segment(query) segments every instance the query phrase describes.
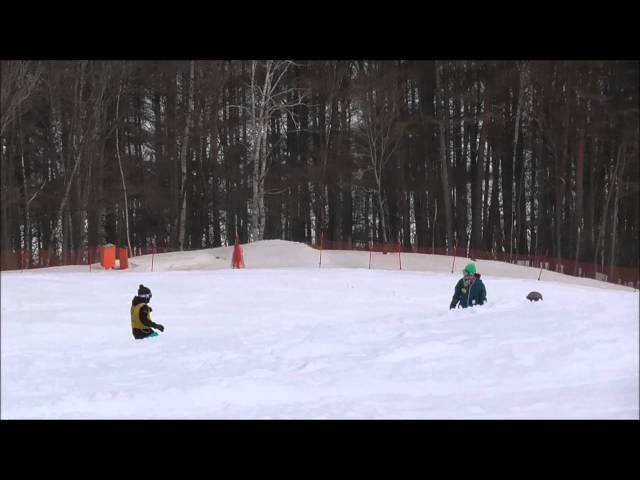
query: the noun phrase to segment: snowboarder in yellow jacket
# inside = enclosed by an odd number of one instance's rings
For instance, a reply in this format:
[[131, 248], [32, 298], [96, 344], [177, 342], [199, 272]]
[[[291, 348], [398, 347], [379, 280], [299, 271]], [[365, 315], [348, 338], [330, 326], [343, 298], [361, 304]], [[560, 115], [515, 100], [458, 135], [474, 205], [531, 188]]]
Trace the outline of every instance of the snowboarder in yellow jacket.
[[133, 297], [131, 309], [131, 318], [132, 332], [135, 339], [143, 339], [149, 337], [157, 336], [159, 334], [151, 329], [164, 331], [163, 325], [154, 323], [151, 319], [151, 315], [152, 309], [149, 303], [152, 296], [150, 289], [140, 284], [137, 297]]

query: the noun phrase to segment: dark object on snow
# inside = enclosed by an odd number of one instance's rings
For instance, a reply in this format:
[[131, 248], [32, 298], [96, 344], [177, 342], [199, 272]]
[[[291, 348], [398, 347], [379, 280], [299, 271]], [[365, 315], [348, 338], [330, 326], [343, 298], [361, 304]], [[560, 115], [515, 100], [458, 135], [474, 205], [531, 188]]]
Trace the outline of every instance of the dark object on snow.
[[542, 294], [536, 291], [533, 291], [529, 293], [526, 298], [531, 301], [534, 301], [543, 300], [543, 298]]

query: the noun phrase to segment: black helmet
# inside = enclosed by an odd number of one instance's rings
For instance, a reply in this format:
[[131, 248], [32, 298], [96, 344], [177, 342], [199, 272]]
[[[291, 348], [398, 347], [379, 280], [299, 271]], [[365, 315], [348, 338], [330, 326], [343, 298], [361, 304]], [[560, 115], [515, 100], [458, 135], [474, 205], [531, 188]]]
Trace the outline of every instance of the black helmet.
[[152, 296], [151, 291], [149, 288], [144, 286], [145, 285], [140, 284], [138, 291], [138, 297], [140, 297], [147, 300], [148, 301], [150, 300]]

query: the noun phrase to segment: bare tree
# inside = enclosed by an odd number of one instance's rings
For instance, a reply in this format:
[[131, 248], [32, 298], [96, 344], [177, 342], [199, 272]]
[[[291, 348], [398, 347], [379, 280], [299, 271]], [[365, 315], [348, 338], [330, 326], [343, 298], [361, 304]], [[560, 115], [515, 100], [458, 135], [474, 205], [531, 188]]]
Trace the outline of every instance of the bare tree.
[[480, 131], [474, 168], [475, 177], [472, 186], [472, 244], [474, 249], [480, 249], [482, 245], [482, 183], [484, 171], [486, 151], [485, 147], [489, 125], [489, 116], [484, 106], [485, 100], [483, 99], [478, 102], [477, 112], [481, 121], [478, 122], [478, 127]]
[[193, 120], [194, 102], [195, 63], [192, 59], [190, 63], [188, 96], [187, 101], [187, 108], [185, 126], [182, 142], [180, 156], [181, 173], [182, 177], [179, 197], [181, 204], [179, 218], [179, 246], [180, 250], [184, 249], [186, 226], [187, 211], [186, 202], [187, 196], [186, 183], [188, 175], [187, 170], [187, 157], [189, 142], [191, 126]]
[[232, 242], [236, 228], [244, 241], [269, 237], [311, 241], [325, 233], [324, 240], [393, 241], [401, 233], [405, 245], [440, 247], [465, 239], [470, 222], [473, 248], [489, 248], [498, 253], [542, 253], [594, 261], [605, 267], [637, 264], [638, 217], [638, 146], [638, 64], [630, 61], [425, 62], [383, 61], [273, 61], [182, 61], [135, 62], [105, 61], [0, 62], [1, 236], [3, 263], [15, 267], [21, 249], [33, 247], [33, 259], [46, 266], [46, 252], [62, 247], [64, 262], [72, 261], [74, 249], [120, 239], [129, 249], [155, 245], [163, 247], [218, 246], [224, 233]]
[[[0, 61], [0, 138], [4, 139], [8, 127], [18, 116], [21, 109], [35, 93], [42, 75], [42, 67], [40, 62], [22, 61], [5, 61]], [[2, 220], [3, 225], [2, 244], [5, 248], [9, 245], [8, 224], [8, 201], [7, 194], [9, 189], [6, 161], [2, 160]], [[32, 198], [28, 197], [28, 180], [25, 175], [24, 154], [20, 152], [24, 186], [26, 223], [25, 228], [25, 242], [30, 243], [29, 237], [31, 228], [29, 210], [30, 205], [38, 192]], [[4, 143], [0, 141], [0, 153], [4, 154]], [[26, 245], [27, 249], [31, 247]]]
[[[79, 127], [81, 112], [83, 95], [85, 84], [85, 78], [88, 61], [82, 61], [78, 66], [79, 73], [74, 89], [74, 105], [69, 147], [73, 161], [73, 166], [69, 175], [65, 179], [66, 186], [55, 218], [60, 227], [60, 235], [63, 241], [63, 245], [69, 235], [64, 236], [65, 210], [68, 204], [69, 196], [73, 183], [74, 178], [79, 168], [87, 139], [87, 132], [91, 129], [88, 121], [83, 129]], [[50, 263], [53, 251], [53, 242], [50, 243], [48, 257]]]
[[30, 197], [29, 196], [28, 183], [29, 185], [25, 164], [24, 152], [21, 140], [20, 142], [20, 151], [22, 174], [24, 181], [24, 203], [25, 213], [24, 246], [27, 253], [27, 267], [30, 265], [32, 256], [31, 253], [32, 242], [31, 231], [31, 223], [30, 208], [31, 204], [42, 191], [47, 182], [46, 178], [37, 191]]
[[115, 131], [116, 139], [116, 151], [123, 189], [125, 222], [125, 227], [127, 243], [129, 255], [133, 255], [133, 252], [131, 248], [129, 228], [128, 201], [127, 189], [121, 159], [119, 143], [119, 122], [120, 124], [119, 112], [120, 98], [121, 98], [124, 80], [124, 73], [127, 72], [123, 63], [123, 76], [120, 80], [116, 103], [116, 127]]
[[447, 108], [444, 103], [441, 83], [440, 62], [436, 61], [435, 69], [436, 81], [436, 92], [438, 111], [437, 118], [438, 116], [441, 167], [441, 178], [447, 237], [447, 245], [449, 249], [453, 248], [453, 239], [452, 216], [451, 198], [450, 187], [448, 176], [448, 165], [447, 154], [445, 144], [445, 138], [446, 126], [448, 123], [444, 112]]
[[268, 60], [264, 62], [256, 61], [251, 61], [251, 73], [249, 89], [250, 93], [249, 106], [240, 106], [248, 112], [250, 125], [247, 134], [253, 165], [250, 231], [250, 238], [254, 241], [261, 240], [264, 234], [265, 220], [265, 208], [264, 204], [265, 186], [265, 178], [269, 170], [270, 153], [267, 139], [268, 127], [272, 116], [278, 113], [287, 113], [293, 117], [293, 107], [303, 104], [305, 94], [303, 89], [290, 87], [286, 88], [283, 80], [289, 69], [294, 63], [288, 60], [282, 61]]
[[[518, 143], [520, 132], [520, 121], [522, 116], [523, 104], [527, 79], [527, 66], [524, 64], [518, 64], [519, 80], [518, 97], [514, 129], [512, 164], [515, 169]], [[518, 201], [515, 202], [515, 206], [511, 210], [511, 219], [508, 219], [511, 223], [509, 239], [509, 250], [510, 256], [513, 252], [514, 236], [517, 243], [518, 237], [517, 233], [520, 229], [520, 223], [518, 223], [517, 228], [514, 228], [515, 218], [515, 213], [518, 208], [519, 201], [521, 197], [521, 194], [524, 189], [524, 178], [519, 179], [515, 179], [515, 182], [520, 182], [520, 187], [517, 188], [518, 194]]]
[[375, 183], [375, 193], [378, 205], [384, 243], [388, 243], [389, 235], [387, 217], [383, 192], [383, 180], [384, 170], [399, 145], [402, 132], [400, 125], [401, 112], [398, 106], [398, 92], [393, 87], [393, 77], [385, 71], [385, 65], [375, 64], [368, 62], [359, 62], [357, 76], [360, 87], [357, 104], [359, 117], [361, 125], [360, 134], [363, 139], [362, 145], [366, 152]]
[[0, 64], [0, 136], [3, 136], [7, 127], [15, 118], [18, 114], [20, 108], [34, 93], [40, 80], [42, 73], [42, 68], [40, 62], [22, 61], [2, 61]]
[[610, 165], [609, 181], [607, 186], [605, 201], [602, 211], [601, 219], [595, 249], [595, 263], [597, 263], [598, 253], [601, 252], [601, 263], [604, 267], [604, 249], [605, 251], [604, 240], [605, 231], [607, 220], [607, 216], [612, 195], [616, 189], [616, 185], [618, 181], [620, 167], [625, 162], [621, 161], [624, 146], [621, 142], [618, 147], [616, 158], [615, 165]]

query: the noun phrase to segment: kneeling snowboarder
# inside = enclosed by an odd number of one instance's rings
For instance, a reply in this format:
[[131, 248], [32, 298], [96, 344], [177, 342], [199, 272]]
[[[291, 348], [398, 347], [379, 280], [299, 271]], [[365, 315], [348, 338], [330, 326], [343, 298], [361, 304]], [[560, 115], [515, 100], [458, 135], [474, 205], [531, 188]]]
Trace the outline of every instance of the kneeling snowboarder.
[[131, 316], [132, 332], [135, 339], [141, 339], [159, 335], [151, 329], [164, 330], [163, 325], [154, 323], [151, 319], [151, 313], [152, 309], [149, 303], [152, 296], [150, 289], [140, 284], [137, 296], [132, 299]]
[[463, 308], [476, 305], [483, 305], [486, 301], [486, 289], [483, 282], [480, 278], [480, 274], [476, 272], [476, 267], [474, 263], [469, 263], [463, 271], [463, 276], [456, 285], [453, 297], [450, 305], [450, 309], [455, 309], [458, 305]]

